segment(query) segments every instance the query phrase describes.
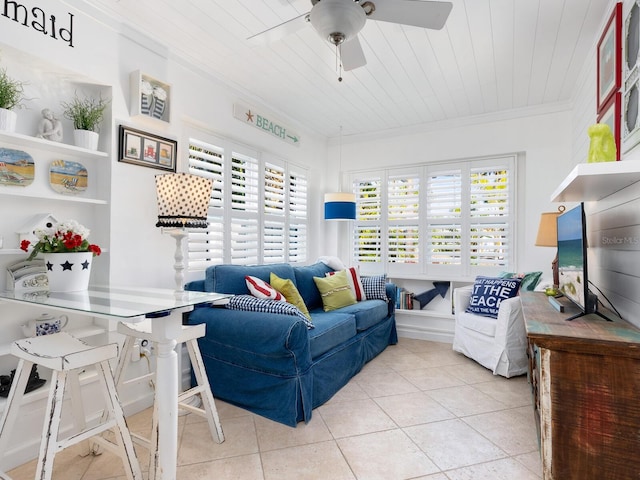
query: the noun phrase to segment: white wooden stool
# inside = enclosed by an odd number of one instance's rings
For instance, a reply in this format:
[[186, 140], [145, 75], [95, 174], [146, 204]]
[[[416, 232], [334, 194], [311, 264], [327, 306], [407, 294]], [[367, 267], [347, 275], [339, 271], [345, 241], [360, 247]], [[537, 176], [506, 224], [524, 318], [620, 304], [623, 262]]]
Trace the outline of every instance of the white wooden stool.
[[[206, 372], [198, 344], [197, 339], [205, 335], [206, 324], [201, 324], [190, 326], [183, 325], [182, 330], [177, 339], [177, 344], [186, 344], [197, 385], [183, 392], [178, 394], [178, 408], [198, 415], [207, 419], [212, 437], [215, 442], [220, 443], [224, 442], [224, 436]], [[132, 383], [135, 383], [153, 378], [153, 373], [127, 380], [124, 379], [127, 368], [130, 364], [132, 350], [136, 339], [146, 340], [153, 343], [151, 319], [136, 323], [128, 323], [120, 322], [117, 328], [118, 332], [125, 335], [125, 340], [122, 353], [119, 358], [114, 375], [115, 382], [118, 387]], [[157, 413], [154, 407], [152, 434], [153, 439], [149, 440], [132, 433], [135, 442], [139, 443], [154, 452], [156, 446], [154, 441], [157, 437]], [[199, 394], [200, 395], [202, 408], [188, 404], [187, 400]]]
[[[6, 452], [10, 433], [18, 417], [19, 410], [22, 404], [25, 389], [33, 364], [37, 364], [52, 370], [52, 375], [46, 409], [36, 475], [37, 479], [51, 479], [55, 456], [61, 450], [90, 438], [97, 443], [121, 457], [128, 480], [142, 480], [142, 476], [129, 431], [126, 424], [122, 408], [119, 402], [114, 381], [109, 364], [109, 360], [118, 356], [118, 344], [112, 344], [97, 346], [90, 346], [65, 332], [59, 332], [54, 334], [18, 340], [11, 345], [10, 351], [19, 361], [8, 397], [4, 413], [0, 422], [0, 456]], [[86, 428], [86, 418], [82, 401], [78, 371], [90, 366], [95, 366], [101, 384], [106, 404], [103, 422], [94, 427]], [[72, 436], [62, 439], [58, 439], [65, 389], [68, 379], [75, 432]], [[111, 429], [115, 433], [115, 442], [108, 441], [99, 434]], [[4, 478], [1, 472], [0, 478]]]

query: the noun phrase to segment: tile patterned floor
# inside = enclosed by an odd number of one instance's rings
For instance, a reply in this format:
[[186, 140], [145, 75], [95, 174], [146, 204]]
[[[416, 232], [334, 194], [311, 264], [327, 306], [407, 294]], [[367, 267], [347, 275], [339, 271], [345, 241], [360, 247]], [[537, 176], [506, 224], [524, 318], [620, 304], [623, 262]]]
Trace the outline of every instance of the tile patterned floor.
[[[389, 347], [328, 402], [314, 411], [312, 421], [292, 429], [219, 401], [217, 403], [226, 439], [222, 445], [212, 442], [205, 420], [193, 415], [180, 416], [179, 434], [178, 480], [218, 479], [284, 480], [291, 479], [362, 479], [485, 480], [536, 480], [542, 477], [529, 388], [525, 376], [509, 379], [495, 376], [469, 359], [452, 351], [449, 344], [401, 338], [398, 345]], [[56, 457], [54, 480], [120, 480], [126, 478], [118, 459], [108, 453], [95, 457], [81, 457], [70, 448]], [[148, 409], [127, 419], [132, 431], [142, 433], [149, 428], [151, 411]], [[10, 471], [13, 480], [33, 479], [35, 470], [34, 461]], [[138, 454], [147, 479], [146, 465], [147, 451], [139, 447]]]

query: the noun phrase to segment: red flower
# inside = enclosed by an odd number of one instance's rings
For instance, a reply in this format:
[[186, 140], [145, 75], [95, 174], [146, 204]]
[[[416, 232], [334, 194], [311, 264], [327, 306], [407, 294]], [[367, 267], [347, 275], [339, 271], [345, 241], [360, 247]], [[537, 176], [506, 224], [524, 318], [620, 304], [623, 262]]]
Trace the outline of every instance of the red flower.
[[98, 245], [90, 244], [88, 248], [89, 248], [89, 251], [93, 252], [94, 256], [98, 256], [101, 254], [101, 250], [99, 246]]
[[31, 242], [28, 240], [22, 240], [20, 245], [20, 249], [26, 252], [28, 251], [28, 248]]

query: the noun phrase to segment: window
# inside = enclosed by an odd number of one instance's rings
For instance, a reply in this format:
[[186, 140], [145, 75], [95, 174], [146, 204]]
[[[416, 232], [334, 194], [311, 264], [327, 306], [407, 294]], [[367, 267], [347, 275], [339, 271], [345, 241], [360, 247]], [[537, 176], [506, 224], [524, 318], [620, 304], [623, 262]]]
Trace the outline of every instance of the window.
[[188, 253], [188, 262], [190, 270], [204, 270], [208, 265], [222, 263], [245, 264], [284, 262], [296, 263], [307, 261], [307, 182], [305, 170], [274, 158], [264, 159], [265, 155], [246, 147], [198, 131], [197, 138], [189, 138], [189, 173], [213, 179], [214, 183], [208, 214], [208, 227], [204, 229], [194, 229], [189, 232]]
[[452, 163], [429, 164], [408, 169], [390, 169], [382, 172], [360, 173], [352, 176], [352, 185], [357, 204], [357, 218], [354, 223], [352, 257], [365, 271], [384, 271], [390, 274], [416, 274], [448, 276], [470, 276], [482, 273], [490, 274], [507, 268], [513, 264], [515, 156], [486, 159], [474, 159]]

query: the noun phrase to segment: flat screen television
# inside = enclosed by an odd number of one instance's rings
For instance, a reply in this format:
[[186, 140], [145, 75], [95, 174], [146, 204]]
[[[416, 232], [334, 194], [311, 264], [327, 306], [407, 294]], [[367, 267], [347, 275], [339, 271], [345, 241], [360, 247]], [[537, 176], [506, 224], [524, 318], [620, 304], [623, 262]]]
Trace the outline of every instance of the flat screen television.
[[609, 319], [597, 310], [598, 299], [596, 295], [590, 292], [588, 283], [586, 217], [583, 202], [581, 204], [563, 213], [557, 217], [557, 241], [558, 255], [559, 289], [564, 295], [580, 308], [581, 312], [567, 319], [572, 320], [590, 313], [594, 313], [609, 321]]

